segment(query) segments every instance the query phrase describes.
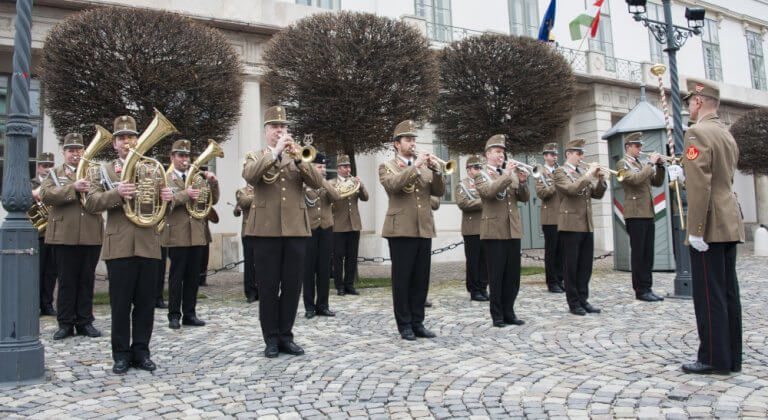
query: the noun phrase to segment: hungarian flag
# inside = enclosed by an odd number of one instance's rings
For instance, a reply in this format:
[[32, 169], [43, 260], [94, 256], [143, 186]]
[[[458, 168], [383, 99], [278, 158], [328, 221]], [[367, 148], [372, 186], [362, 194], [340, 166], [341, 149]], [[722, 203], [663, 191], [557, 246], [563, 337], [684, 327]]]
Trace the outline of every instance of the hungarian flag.
[[595, 0], [594, 4], [591, 7], [571, 21], [569, 25], [571, 40], [578, 40], [585, 36], [582, 32], [582, 28], [590, 28], [590, 34], [593, 39], [596, 36], [599, 24], [600, 12], [604, 0]]

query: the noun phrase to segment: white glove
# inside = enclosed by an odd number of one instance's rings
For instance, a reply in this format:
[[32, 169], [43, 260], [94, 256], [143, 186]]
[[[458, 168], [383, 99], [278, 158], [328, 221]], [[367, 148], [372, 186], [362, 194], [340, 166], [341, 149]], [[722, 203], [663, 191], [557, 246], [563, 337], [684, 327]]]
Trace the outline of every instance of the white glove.
[[704, 241], [703, 237], [699, 236], [689, 235], [689, 241], [690, 245], [700, 252], [706, 252], [709, 248], [708, 244]]
[[678, 181], [684, 184], [685, 180], [685, 177], [683, 169], [680, 165], [669, 165], [667, 170], [668, 170], [669, 181], [671, 182]]

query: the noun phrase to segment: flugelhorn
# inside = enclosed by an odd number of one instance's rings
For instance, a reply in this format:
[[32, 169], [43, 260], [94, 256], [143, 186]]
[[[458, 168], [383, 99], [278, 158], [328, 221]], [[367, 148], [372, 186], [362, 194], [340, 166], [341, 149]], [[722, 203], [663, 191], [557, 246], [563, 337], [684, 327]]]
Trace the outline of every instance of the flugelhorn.
[[[80, 159], [76, 171], [75, 180], [85, 179], [94, 179], [95, 171], [99, 171], [99, 165], [94, 160], [95, 157], [101, 150], [112, 142], [112, 134], [105, 128], [98, 124], [95, 124], [96, 132]], [[79, 193], [82, 205], [85, 206], [87, 193]]]
[[155, 159], [145, 155], [153, 146], [165, 137], [178, 131], [173, 124], [164, 117], [156, 108], [155, 115], [147, 128], [141, 135], [134, 146], [130, 147], [121, 175], [120, 183], [136, 184], [136, 195], [131, 200], [126, 200], [123, 206], [126, 217], [135, 224], [142, 227], [155, 226], [164, 218], [168, 202], [163, 201], [157, 191], [157, 181], [163, 189], [168, 186], [163, 165]]
[[[626, 169], [617, 170], [613, 170], [606, 166], [598, 164], [598, 169], [616, 177], [617, 182], [622, 182], [625, 177], [627, 173]], [[580, 160], [578, 165], [588, 167], [592, 164]]]

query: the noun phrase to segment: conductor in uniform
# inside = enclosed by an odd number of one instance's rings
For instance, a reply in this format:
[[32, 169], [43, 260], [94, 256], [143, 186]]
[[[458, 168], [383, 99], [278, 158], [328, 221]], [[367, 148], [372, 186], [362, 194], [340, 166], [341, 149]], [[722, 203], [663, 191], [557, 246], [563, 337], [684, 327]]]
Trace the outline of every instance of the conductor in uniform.
[[558, 220], [558, 228], [564, 259], [564, 281], [567, 301], [571, 314], [582, 316], [588, 313], [600, 313], [600, 309], [589, 304], [589, 283], [592, 273], [594, 246], [594, 240], [591, 199], [601, 199], [608, 187], [598, 163], [593, 163], [586, 169], [579, 166], [584, 153], [585, 139], [573, 139], [566, 144], [566, 162], [554, 172], [554, 182], [561, 199]]
[[87, 194], [89, 187], [89, 179], [76, 179], [76, 170], [84, 149], [82, 134], [70, 133], [65, 136], [63, 147], [64, 163], [51, 171], [50, 175], [43, 181], [40, 194], [43, 202], [51, 207], [45, 242], [49, 246], [54, 247], [59, 281], [57, 304], [57, 319], [59, 328], [52, 338], [59, 340], [73, 335], [76, 329], [77, 334], [92, 337], [100, 337], [102, 333], [93, 326], [93, 299], [95, 275], [95, 269], [99, 259], [103, 233], [103, 219], [100, 212], [93, 214], [85, 211], [80, 199], [81, 195]]
[[626, 136], [624, 146], [626, 155], [617, 164], [617, 170], [626, 172], [620, 182], [624, 188], [624, 200], [623, 204], [626, 229], [630, 239], [631, 257], [632, 285], [637, 299], [648, 302], [662, 301], [663, 297], [656, 295], [652, 290], [652, 271], [654, 259], [655, 227], [652, 188], [663, 186], [665, 174], [664, 167], [659, 155], [655, 153], [651, 155], [649, 161], [642, 163], [639, 158], [643, 144], [642, 137], [642, 132], [635, 132]]
[[[57, 314], [53, 306], [53, 293], [56, 285], [57, 271], [55, 258], [53, 247], [45, 245], [45, 232], [39, 232], [39, 281], [40, 303], [40, 314], [43, 316], [55, 316]], [[32, 195], [36, 202], [41, 202], [40, 195], [40, 187], [54, 166], [54, 157], [53, 153], [47, 152], [41, 152], [37, 159], [36, 168], [36, 176], [30, 180], [32, 191]]]
[[680, 177], [679, 168], [670, 170], [672, 180], [684, 178], [687, 193], [688, 205], [687, 224], [691, 258], [693, 300], [700, 343], [696, 361], [682, 366], [684, 372], [700, 374], [724, 374], [741, 371], [742, 357], [742, 328], [740, 294], [736, 270], [737, 244], [746, 238], [739, 204], [733, 189], [733, 180], [739, 153], [735, 140], [717, 114], [720, 96], [719, 86], [714, 82], [692, 78], [687, 80], [687, 95], [683, 98], [687, 103], [691, 120], [696, 122], [684, 135], [683, 161], [684, 177]]
[[550, 293], [564, 293], [562, 251], [560, 245], [557, 225], [558, 221], [560, 198], [555, 187], [553, 173], [558, 166], [557, 161], [558, 154], [557, 143], [547, 143], [543, 150], [544, 164], [541, 171], [541, 175], [536, 181], [536, 195], [541, 200], [540, 213], [540, 219], [545, 245], [545, 280]]
[[415, 123], [411, 120], [406, 120], [396, 125], [393, 136], [393, 144], [396, 154], [394, 158], [381, 164], [378, 169], [380, 181], [389, 198], [388, 206], [381, 235], [387, 239], [392, 262], [391, 271], [394, 314], [399, 333], [404, 340], [414, 341], [417, 337], [432, 338], [436, 335], [424, 326], [425, 306], [429, 284], [431, 257], [431, 240], [435, 235], [434, 220], [430, 202], [430, 195], [443, 196], [446, 187], [439, 167], [430, 163], [431, 154], [426, 153], [416, 154], [415, 149], [417, 136]]
[[[113, 373], [124, 374], [132, 366], [142, 370], [154, 371], [157, 367], [150, 357], [149, 344], [153, 327], [158, 263], [161, 256], [160, 237], [154, 226], [141, 227], [130, 221], [124, 213], [123, 204], [125, 200], [132, 200], [138, 192], [135, 183], [119, 183], [130, 148], [136, 145], [138, 133], [134, 118], [126, 115], [115, 118], [113, 126], [113, 146], [119, 158], [103, 166], [100, 176], [95, 175], [90, 181], [90, 188], [86, 202], [85, 211], [92, 213], [107, 211], [107, 219], [101, 257], [105, 260], [108, 273], [111, 317]], [[157, 190], [163, 201], [170, 202], [174, 195], [169, 187]], [[153, 180], [160, 186], [161, 178]]]
[[517, 317], [514, 307], [520, 286], [522, 224], [517, 203], [529, 201], [530, 195], [527, 185], [527, 172], [518, 170], [516, 164], [506, 162], [506, 135], [498, 134], [488, 138], [485, 147], [486, 169], [475, 174], [475, 185], [482, 202], [482, 218], [480, 232], [480, 237], [486, 260], [490, 290], [490, 311], [493, 327], [503, 327], [510, 325], [523, 325], [524, 321]]
[[259, 316], [263, 337], [266, 344], [265, 356], [269, 358], [277, 357], [282, 352], [293, 355], [304, 355], [304, 350], [294, 342], [292, 329], [295, 321], [305, 266], [306, 242], [311, 235], [310, 225], [304, 198], [304, 184], [312, 188], [320, 188], [323, 184], [323, 177], [307, 163], [302, 161], [298, 152], [299, 148], [288, 132], [285, 106], [272, 106], [265, 111], [264, 120], [267, 147], [259, 151], [248, 153], [242, 173], [244, 180], [254, 188], [254, 202], [249, 213], [246, 228], [246, 240], [250, 240], [254, 255], [254, 264], [262, 270], [258, 286], [260, 303]]
[[474, 301], [488, 301], [488, 278], [486, 262], [480, 239], [480, 227], [483, 205], [475, 186], [474, 176], [483, 170], [483, 163], [480, 157], [473, 156], [467, 159], [466, 165], [467, 177], [461, 180], [456, 187], [457, 204], [462, 213], [461, 229], [464, 242], [466, 287], [470, 295], [470, 299]]
[[[357, 262], [360, 234], [362, 227], [358, 205], [358, 201], [368, 201], [369, 197], [367, 190], [359, 178], [355, 177], [360, 186], [357, 192], [350, 196], [334, 201], [332, 205], [333, 215], [333, 267], [335, 287], [338, 295], [350, 294], [355, 295], [359, 294], [354, 287], [358, 267]], [[335, 186], [351, 175], [351, 162], [348, 155], [340, 155], [337, 159], [337, 177], [330, 183]]]

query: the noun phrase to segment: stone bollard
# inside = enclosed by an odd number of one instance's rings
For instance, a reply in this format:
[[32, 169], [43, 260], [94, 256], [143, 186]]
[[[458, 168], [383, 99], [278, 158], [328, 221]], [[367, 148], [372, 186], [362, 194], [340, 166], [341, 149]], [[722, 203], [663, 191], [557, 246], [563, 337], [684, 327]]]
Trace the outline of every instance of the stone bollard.
[[768, 230], [765, 225], [762, 225], [758, 228], [757, 228], [754, 234], [754, 256], [768, 256]]

